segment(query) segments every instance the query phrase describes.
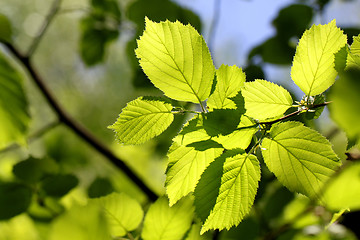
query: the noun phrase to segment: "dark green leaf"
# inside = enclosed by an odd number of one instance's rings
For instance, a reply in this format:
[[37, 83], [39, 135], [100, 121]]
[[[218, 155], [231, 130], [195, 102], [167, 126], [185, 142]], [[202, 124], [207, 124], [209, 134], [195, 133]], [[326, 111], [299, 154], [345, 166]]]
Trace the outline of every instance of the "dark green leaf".
[[11, 42], [12, 32], [11, 24], [8, 18], [4, 15], [0, 13], [0, 42], [3, 41], [7, 42]]
[[114, 17], [118, 20], [120, 20], [121, 16], [121, 10], [120, 12], [118, 1], [114, 0], [91, 0], [92, 7], [93, 7], [98, 14], [106, 15], [109, 14], [113, 17]]
[[113, 192], [114, 190], [112, 183], [106, 178], [102, 178], [98, 177], [100, 178], [96, 178], [91, 184], [88, 189], [88, 196], [91, 198], [96, 198], [104, 196], [109, 194]]
[[61, 197], [65, 195], [72, 189], [77, 186], [78, 182], [78, 178], [71, 174], [65, 174], [63, 175], [56, 175], [50, 176], [44, 179], [42, 183], [42, 187], [46, 194], [50, 196], [57, 197]]
[[4, 220], [9, 219], [13, 217], [26, 211], [29, 206], [31, 202], [32, 193], [31, 189], [23, 185], [16, 183], [11, 182], [5, 183], [0, 183], [0, 220]]
[[26, 160], [18, 163], [13, 167], [13, 172], [16, 177], [26, 182], [34, 183], [42, 179], [47, 174], [55, 173], [57, 171], [58, 167], [54, 161], [48, 158], [41, 159], [37, 159], [31, 157]]
[[234, 109], [214, 109], [214, 110], [210, 112], [203, 115], [204, 116], [204, 120], [203, 122], [204, 128], [209, 136], [218, 136], [219, 134], [226, 135], [231, 133], [236, 130], [240, 122], [240, 118], [242, 114], [241, 112]]

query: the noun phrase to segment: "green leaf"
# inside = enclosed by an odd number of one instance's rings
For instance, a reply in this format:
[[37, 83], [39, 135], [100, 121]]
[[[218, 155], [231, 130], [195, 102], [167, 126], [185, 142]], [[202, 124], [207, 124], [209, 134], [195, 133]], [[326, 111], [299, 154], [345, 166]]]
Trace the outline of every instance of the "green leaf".
[[270, 171], [272, 171], [281, 183], [289, 189], [303, 194], [311, 198], [318, 198], [318, 195], [324, 184], [330, 177], [340, 166], [340, 161], [332, 149], [329, 141], [316, 131], [304, 126], [299, 122], [285, 122], [274, 125], [271, 129], [269, 136], [262, 141], [262, 153], [266, 164]]
[[4, 15], [0, 13], [0, 42], [3, 41], [7, 42], [11, 42], [12, 34], [12, 29], [11, 24], [8, 18]]
[[287, 90], [280, 86], [270, 82], [263, 80], [258, 79], [253, 82], [246, 82], [245, 86], [242, 90], [242, 94], [245, 100], [246, 115], [256, 119], [261, 120], [276, 117], [282, 114], [289, 108], [292, 106], [292, 99], [290, 94]]
[[52, 223], [51, 228], [48, 239], [51, 240], [62, 240], [66, 239], [87, 240], [107, 240], [111, 239], [110, 234], [107, 228], [106, 223], [106, 219], [104, 215], [99, 206], [92, 204], [88, 204], [87, 206], [81, 206], [73, 205], [66, 213], [61, 215], [55, 219]]
[[46, 194], [50, 196], [57, 197], [61, 197], [65, 195], [72, 189], [77, 186], [79, 181], [78, 180], [74, 175], [70, 174], [58, 174], [60, 175], [55, 175], [49, 176], [42, 181], [42, 187]]
[[177, 240], [182, 238], [188, 230], [190, 228], [193, 217], [193, 211], [194, 213], [192, 202], [189, 198], [185, 198], [181, 200], [176, 204], [170, 208], [168, 201], [166, 197], [160, 197], [155, 203], [151, 205], [145, 217], [143, 230], [140, 236], [145, 240]]
[[118, 20], [120, 20], [121, 16], [121, 11], [120, 11], [118, 2], [115, 0], [91, 0], [91, 4], [95, 11], [95, 14], [103, 15], [107, 15], [107, 14], [111, 15], [111, 17], [115, 18]]
[[141, 144], [159, 135], [168, 128], [174, 119], [172, 112], [172, 105], [164, 100], [153, 98], [140, 97], [132, 101], [123, 109], [116, 122], [108, 128], [115, 130], [117, 140], [121, 143], [128, 144]]
[[16, 177], [26, 182], [30, 183], [34, 183], [39, 181], [43, 178], [48, 174], [52, 174], [57, 172], [58, 168], [58, 167], [55, 161], [51, 159], [47, 158], [42, 159], [38, 159], [30, 157], [26, 160], [18, 163], [13, 167], [13, 172]]
[[349, 70], [340, 75], [339, 79], [334, 85], [330, 91], [328, 98], [333, 102], [329, 106], [331, 118], [345, 131], [350, 141], [351, 140], [360, 140], [360, 125], [357, 124], [360, 118], [360, 111], [356, 110], [359, 108], [360, 96], [359, 92], [360, 86], [359, 78], [360, 76], [360, 69], [349, 69]]
[[31, 202], [32, 193], [31, 189], [23, 185], [17, 183], [9, 182], [8, 183], [0, 182], [0, 221], [3, 220], [9, 219], [26, 211], [29, 206]]
[[110, 179], [98, 177], [92, 182], [88, 189], [88, 194], [89, 198], [95, 198], [105, 196], [113, 192], [114, 190], [112, 183], [108, 180]]
[[190, 25], [184, 25], [179, 22], [172, 23], [168, 21], [164, 22], [156, 23], [146, 18], [146, 28], [143, 34], [138, 41], [138, 47], [136, 50], [136, 54], [139, 59], [139, 62], [145, 73], [156, 87], [163, 91], [165, 95], [176, 100], [199, 103], [205, 100], [209, 97], [213, 81], [215, 69], [208, 49], [204, 40], [200, 34]]
[[248, 117], [244, 115], [242, 115], [240, 119], [240, 122], [236, 130], [235, 130], [231, 133], [227, 135], [220, 135], [212, 139], [215, 141], [221, 144], [226, 149], [236, 149], [234, 148], [246, 149], [249, 145], [251, 142], [253, 136], [258, 130], [257, 125]]
[[334, 54], [340, 50], [347, 42], [347, 38], [343, 31], [336, 27], [336, 21], [334, 20], [325, 25], [313, 25], [309, 30], [305, 31], [298, 44], [291, 71], [291, 76], [294, 81], [306, 95], [311, 96], [317, 95], [322, 93], [334, 83], [337, 73], [334, 67]]
[[91, 202], [99, 206], [103, 211], [108, 224], [111, 235], [119, 237], [124, 236], [129, 232], [134, 230], [138, 227], [142, 220], [144, 214], [142, 209], [139, 203], [135, 200], [123, 193], [112, 193], [112, 194], [96, 199], [91, 200]]
[[331, 210], [338, 211], [349, 208], [351, 211], [355, 211], [360, 210], [360, 204], [359, 200], [360, 192], [360, 162], [351, 163], [342, 170], [339, 175], [329, 180], [325, 189], [324, 197], [326, 202], [326, 206]]
[[193, 224], [185, 239], [186, 240], [208, 240], [212, 239], [212, 235], [210, 233], [206, 234], [200, 235], [201, 228], [201, 224], [199, 223], [195, 223], [197, 224]]
[[246, 76], [242, 69], [235, 66], [220, 65], [222, 66], [216, 71], [217, 80], [215, 90], [209, 98], [207, 102], [207, 106], [211, 109], [226, 109], [224, 108], [236, 109], [236, 104], [230, 99], [237, 95], [240, 90], [244, 85], [245, 80]]
[[[202, 127], [202, 115], [199, 115], [186, 124], [177, 137], [175, 137], [167, 155], [168, 159], [168, 164], [166, 172], [166, 183], [165, 181], [166, 192], [169, 198], [170, 206], [176, 203], [180, 199], [193, 191], [201, 175], [207, 166], [217, 157], [221, 155], [223, 148], [214, 148], [213, 145], [208, 146], [210, 137]], [[198, 145], [194, 145], [195, 142]]]
[[204, 172], [194, 192], [196, 212], [204, 223], [201, 230], [201, 234], [211, 229], [217, 229], [221, 230], [225, 228], [228, 229], [239, 224], [247, 213], [248, 214], [253, 204], [260, 179], [260, 167], [257, 158], [253, 155], [248, 155], [242, 150], [233, 150], [225, 153], [214, 161]]
[[23, 80], [21, 75], [19, 73], [10, 63], [2, 53], [0, 53], [0, 134], [0, 149], [4, 147], [13, 142], [18, 142], [24, 144], [26, 143], [25, 135], [29, 124], [30, 118], [28, 111], [28, 105], [23, 88], [22, 83]]

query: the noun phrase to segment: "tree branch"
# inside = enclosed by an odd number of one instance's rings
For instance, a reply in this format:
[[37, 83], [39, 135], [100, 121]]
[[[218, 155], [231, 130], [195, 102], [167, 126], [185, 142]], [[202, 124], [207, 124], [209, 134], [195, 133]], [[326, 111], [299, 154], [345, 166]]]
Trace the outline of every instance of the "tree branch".
[[81, 138], [109, 160], [111, 163], [120, 169], [145, 193], [151, 201], [155, 201], [158, 197], [156, 193], [151, 190], [127, 165], [125, 165], [124, 161], [113, 154], [111, 150], [105, 145], [101, 142], [93, 135], [83, 126], [70, 116], [59, 104], [50, 90], [44, 82], [40, 75], [36, 71], [30, 61], [29, 57], [22, 55], [12, 44], [8, 43], [4, 43], [10, 51], [21, 63], [27, 70], [34, 82], [40, 90], [46, 99], [48, 103], [57, 115], [60, 122], [61, 122], [67, 126]]

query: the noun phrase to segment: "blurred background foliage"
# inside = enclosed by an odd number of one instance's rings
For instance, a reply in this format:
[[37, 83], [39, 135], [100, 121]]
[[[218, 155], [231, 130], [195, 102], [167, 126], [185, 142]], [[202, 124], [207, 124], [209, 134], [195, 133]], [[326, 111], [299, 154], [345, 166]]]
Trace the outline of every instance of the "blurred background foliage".
[[[10, 20], [12, 28], [12, 42], [22, 53], [30, 52], [32, 62], [61, 105], [73, 116], [107, 145], [159, 195], [163, 195], [166, 163], [166, 154], [172, 139], [180, 129], [186, 116], [177, 117], [171, 127], [156, 139], [140, 146], [121, 146], [114, 142], [114, 134], [105, 127], [113, 123], [126, 103], [142, 95], [161, 95], [160, 91], [154, 88], [140, 68], [134, 53], [136, 41], [143, 32], [145, 15], [154, 21], [168, 20], [189, 23], [204, 34], [216, 63], [236, 64], [246, 71], [247, 81], [263, 78], [280, 83], [291, 89], [293, 95], [299, 95], [298, 90], [292, 87], [289, 73], [296, 45], [303, 32], [314, 23], [325, 23], [336, 16], [332, 15], [333, 6], [347, 5], [360, 11], [358, 1], [322, 0], [292, 0], [279, 8], [266, 27], [272, 26], [273, 35], [264, 37], [247, 49], [242, 48], [242, 58], [236, 57], [237, 51], [225, 51], [227, 42], [222, 42], [219, 29], [238, 30], [231, 22], [221, 22], [221, 17], [227, 14], [248, 15], [247, 24], [251, 24], [262, 17], [256, 13], [244, 13], [241, 8], [228, 13], [220, 10], [229, 1], [143, 0], [26, 0], [1, 0], [0, 13]], [[87, 211], [81, 208], [89, 199], [106, 195], [114, 191], [123, 192], [135, 199], [147, 210], [149, 202], [145, 195], [118, 169], [104, 160], [102, 156], [69, 129], [61, 124], [39, 90], [21, 67], [14, 61], [9, 61], [25, 78], [23, 83], [28, 102], [31, 120], [26, 144], [18, 145], [12, 144], [0, 150], [0, 239], [60, 239], [51, 233], [50, 226], [58, 232], [63, 231], [59, 218], [75, 221], [84, 221], [81, 217], [75, 220], [77, 212], [89, 214], [89, 224], [97, 224], [97, 211], [93, 207]], [[256, 239], [262, 235], [266, 239], [276, 239], [265, 233], [286, 225], [285, 234], [277, 239], [357, 239], [341, 225], [334, 225], [325, 231], [321, 227], [332, 218], [320, 208], [296, 218], [297, 214], [307, 207], [307, 199], [293, 194], [279, 184], [263, 163], [262, 179], [253, 211], [247, 219], [237, 227], [213, 236], [222, 239]], [[317, 122], [300, 119], [308, 125], [316, 128], [329, 138], [340, 158], [345, 159], [344, 153], [347, 147], [346, 135], [329, 119], [329, 115], [326, 111]], [[345, 16], [339, 25], [349, 35], [348, 40], [360, 33], [360, 20], [355, 24], [351, 20], [347, 25]], [[57, 11], [41, 39], [38, 34], [49, 19], [48, 15], [52, 11]], [[262, 1], [232, 0], [256, 5], [261, 9]], [[203, 4], [202, 11], [195, 7], [191, 10], [191, 1], [195, 5]], [[1, 52], [7, 56], [11, 55], [0, 45]], [[242, 39], [231, 39], [240, 45]], [[207, 18], [210, 11], [213, 19]], [[253, 31], [263, 31], [254, 27]], [[75, 209], [73, 214], [69, 209]]]

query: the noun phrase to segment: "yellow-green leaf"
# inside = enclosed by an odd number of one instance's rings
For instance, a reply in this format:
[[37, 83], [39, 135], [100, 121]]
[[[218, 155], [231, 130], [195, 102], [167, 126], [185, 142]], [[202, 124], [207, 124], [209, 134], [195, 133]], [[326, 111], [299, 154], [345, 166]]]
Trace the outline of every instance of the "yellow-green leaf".
[[139, 59], [139, 62], [145, 73], [156, 87], [163, 91], [165, 95], [176, 100], [198, 103], [204, 101], [209, 97], [213, 81], [215, 69], [207, 46], [202, 36], [190, 25], [184, 25], [178, 21], [174, 23], [169, 21], [156, 23], [146, 18], [146, 28], [143, 34], [138, 41], [138, 47], [136, 50], [136, 54]]
[[333, 84], [337, 75], [337, 71], [335, 69], [334, 58], [334, 54], [338, 52], [340, 48], [344, 47], [347, 41], [347, 38], [343, 31], [336, 27], [336, 21], [334, 20], [325, 25], [313, 25], [310, 29], [305, 31], [298, 44], [291, 71], [291, 76], [294, 81], [306, 95], [312, 96], [321, 94]]

